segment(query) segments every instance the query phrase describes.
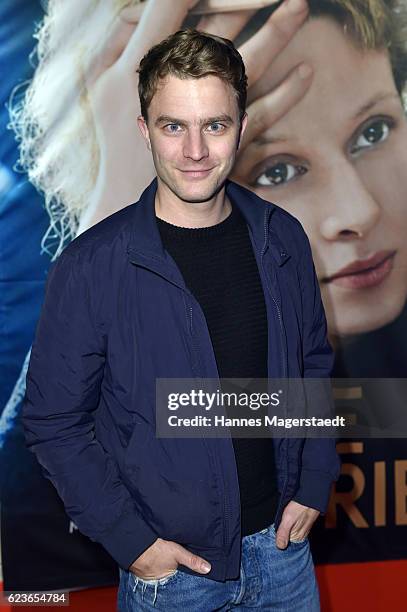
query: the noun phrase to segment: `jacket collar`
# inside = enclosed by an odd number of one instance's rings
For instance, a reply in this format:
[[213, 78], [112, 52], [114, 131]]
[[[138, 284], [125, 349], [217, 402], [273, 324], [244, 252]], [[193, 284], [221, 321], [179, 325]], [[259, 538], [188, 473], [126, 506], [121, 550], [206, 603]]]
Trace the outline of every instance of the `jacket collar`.
[[[138, 202], [134, 204], [134, 213], [132, 219], [131, 235], [128, 247], [128, 254], [131, 261], [147, 267], [154, 267], [158, 273], [165, 273], [166, 277], [173, 275], [172, 280], [178, 284], [181, 279], [176, 267], [172, 266], [172, 273], [168, 269], [168, 263], [173, 261], [163, 246], [156, 221], [155, 210], [155, 197], [158, 183], [156, 176], [148, 187], [144, 190]], [[226, 193], [234, 205], [238, 206], [248, 225], [256, 248], [260, 254], [270, 246], [272, 256], [278, 265], [282, 265], [290, 257], [279, 236], [273, 231], [271, 236], [272, 240], [268, 241], [267, 236], [271, 216], [276, 209], [276, 205], [265, 201], [249, 190], [228, 179], [225, 184]]]

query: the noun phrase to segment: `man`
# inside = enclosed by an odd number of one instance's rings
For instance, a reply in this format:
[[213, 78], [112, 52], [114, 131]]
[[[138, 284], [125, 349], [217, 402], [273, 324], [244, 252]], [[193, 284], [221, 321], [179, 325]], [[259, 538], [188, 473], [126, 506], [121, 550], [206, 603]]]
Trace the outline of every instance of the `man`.
[[300, 439], [162, 438], [155, 436], [155, 383], [157, 378], [280, 377], [328, 377], [334, 357], [326, 336], [326, 322], [308, 240], [297, 219], [228, 179], [247, 120], [245, 110], [247, 81], [242, 59], [230, 41], [192, 30], [181, 30], [152, 48], [141, 61], [139, 72], [139, 93], [142, 113], [137, 122], [154, 160], [157, 176], [137, 201], [84, 232], [67, 247], [48, 276], [45, 300], [32, 351], [23, 416], [27, 441], [65, 503], [67, 513], [82, 532], [103, 545], [120, 566], [119, 609], [197, 610], [208, 611], [255, 605], [258, 609], [319, 610], [318, 592], [307, 535], [318, 515], [326, 510], [331, 484], [340, 474], [334, 439]]

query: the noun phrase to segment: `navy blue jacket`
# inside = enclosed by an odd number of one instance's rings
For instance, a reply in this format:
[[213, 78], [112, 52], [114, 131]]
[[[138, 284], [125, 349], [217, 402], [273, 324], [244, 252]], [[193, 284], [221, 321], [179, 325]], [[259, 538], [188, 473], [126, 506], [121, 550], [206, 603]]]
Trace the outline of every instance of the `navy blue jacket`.
[[[101, 221], [74, 239], [49, 270], [45, 298], [31, 353], [22, 416], [27, 445], [33, 451], [65, 504], [66, 512], [83, 534], [102, 544], [121, 567], [126, 568], [158, 537], [176, 542], [211, 562], [212, 568], [207, 577], [217, 580], [238, 578], [241, 549], [239, 487], [232, 438], [157, 438], [155, 431], [155, 378], [219, 378], [215, 357], [203, 311], [187, 287], [176, 264], [163, 247], [155, 219], [154, 200], [158, 182], [155, 178], [137, 201]], [[246, 218], [265, 294], [268, 323], [268, 377], [330, 377], [334, 352], [327, 340], [326, 320], [308, 238], [298, 220], [278, 206], [265, 201], [228, 179], [225, 192]], [[333, 439], [273, 439], [280, 497], [275, 523], [278, 528], [284, 508], [290, 499], [325, 512], [332, 482], [339, 477], [340, 464]], [[195, 573], [182, 565], [178, 568], [189, 573]]]

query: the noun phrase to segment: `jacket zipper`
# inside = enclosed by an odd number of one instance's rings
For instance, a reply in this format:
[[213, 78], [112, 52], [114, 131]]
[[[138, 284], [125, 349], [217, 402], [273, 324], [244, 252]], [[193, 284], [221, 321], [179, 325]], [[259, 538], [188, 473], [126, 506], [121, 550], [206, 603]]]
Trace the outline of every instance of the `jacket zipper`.
[[[223, 488], [224, 493], [222, 497], [223, 507], [223, 523], [224, 527], [223, 532], [223, 548], [225, 552], [229, 544], [229, 526], [231, 518], [228, 490], [226, 482], [223, 475], [222, 467], [219, 462], [218, 456], [212, 455], [206, 443], [205, 438], [203, 438], [203, 443], [207, 446], [208, 452], [212, 465], [212, 469], [214, 469], [215, 473], [219, 474], [222, 480]], [[193, 334], [192, 319], [193, 310], [192, 306], [189, 306], [189, 318], [191, 338], [193, 349], [196, 355], [198, 355], [198, 353]], [[216, 458], [216, 465], [213, 464], [213, 458]]]
[[286, 377], [286, 358], [284, 346], [284, 332], [282, 322], [281, 312], [277, 301], [271, 291], [270, 286], [268, 282], [268, 277], [265, 270], [264, 266], [263, 257], [266, 249], [267, 243], [267, 210], [265, 214], [264, 225], [264, 244], [260, 256], [263, 273], [266, 280], [267, 287], [274, 303], [276, 308], [279, 322], [281, 341], [282, 353], [283, 377]]
[[[200, 364], [199, 353], [197, 349], [194, 337], [193, 330], [192, 316], [193, 312], [192, 306], [187, 306], [189, 314], [189, 321], [187, 318], [187, 323], [189, 326], [192, 348], [194, 354], [197, 360], [196, 364], [196, 368], [193, 363], [193, 368], [195, 372], [196, 376], [198, 373]], [[197, 366], [198, 370], [198, 372], [196, 369]]]
[[[264, 243], [260, 258], [264, 276], [266, 281], [266, 284], [276, 308], [280, 330], [282, 352], [283, 378], [287, 378], [286, 355], [284, 341], [284, 333], [280, 308], [271, 290], [268, 280], [268, 276], [265, 270], [263, 258], [267, 245], [267, 235], [268, 231], [267, 222], [267, 212], [266, 210], [264, 220]], [[276, 517], [279, 512], [287, 489], [288, 483], [289, 450], [288, 440], [286, 440], [286, 472], [285, 479], [276, 513]]]

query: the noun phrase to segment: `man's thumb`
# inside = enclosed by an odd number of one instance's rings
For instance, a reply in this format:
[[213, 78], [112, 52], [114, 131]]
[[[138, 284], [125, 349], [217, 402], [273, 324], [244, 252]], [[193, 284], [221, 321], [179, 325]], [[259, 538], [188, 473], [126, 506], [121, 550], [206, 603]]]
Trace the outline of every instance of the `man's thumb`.
[[277, 547], [283, 549], [287, 547], [289, 539], [289, 530], [287, 526], [285, 526], [281, 523], [276, 533], [276, 543]]
[[211, 566], [209, 562], [202, 558], [181, 547], [182, 551], [180, 551], [179, 557], [177, 561], [182, 564], [197, 572], [206, 574], [211, 570]]

